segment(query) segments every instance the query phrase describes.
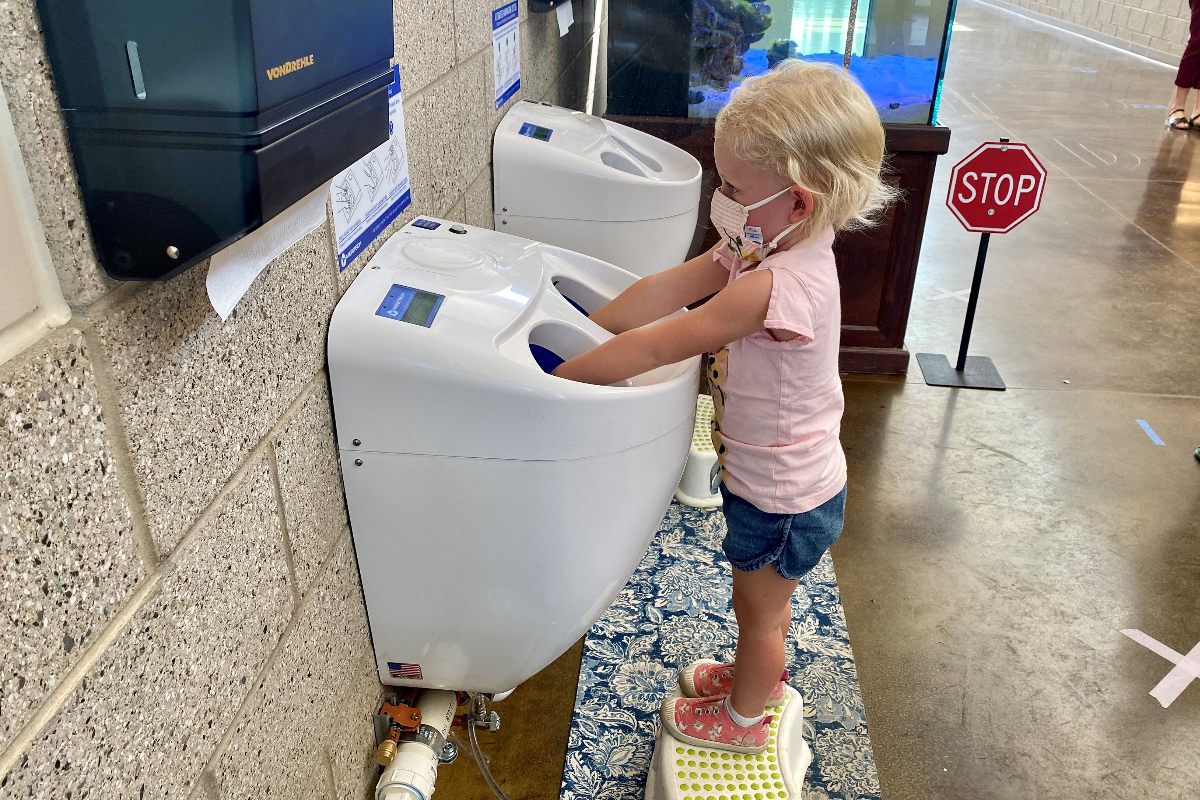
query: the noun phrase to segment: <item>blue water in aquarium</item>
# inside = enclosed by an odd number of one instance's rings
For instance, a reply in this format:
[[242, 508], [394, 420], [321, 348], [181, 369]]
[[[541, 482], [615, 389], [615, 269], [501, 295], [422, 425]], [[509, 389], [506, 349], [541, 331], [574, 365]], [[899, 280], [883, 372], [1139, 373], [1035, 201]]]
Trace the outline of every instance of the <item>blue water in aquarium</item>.
[[[864, 87], [877, 109], [884, 110], [900, 109], [932, 102], [937, 79], [937, 57], [924, 58], [895, 54], [867, 58], [855, 56], [851, 59], [850, 72]], [[692, 116], [714, 116], [728, 101], [731, 92], [738, 87], [734, 83], [728, 91], [720, 91], [706, 87], [699, 87], [704, 96], [703, 102], [693, 106]], [[768, 71], [766, 50], [750, 49], [743, 56], [744, 67], [741, 73], [743, 78], [759, 75]], [[802, 60], [842, 65], [844, 54], [835, 52], [801, 56]]]

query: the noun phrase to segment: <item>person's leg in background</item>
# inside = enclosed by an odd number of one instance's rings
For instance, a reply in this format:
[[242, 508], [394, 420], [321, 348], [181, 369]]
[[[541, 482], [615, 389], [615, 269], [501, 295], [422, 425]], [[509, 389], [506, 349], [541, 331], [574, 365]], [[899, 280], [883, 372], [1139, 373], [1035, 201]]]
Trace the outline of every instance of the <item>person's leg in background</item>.
[[1186, 111], [1188, 96], [1191, 90], [1200, 87], [1200, 0], [1189, 0], [1190, 8], [1190, 38], [1181, 59], [1175, 82], [1176, 87], [1167, 123], [1174, 130], [1185, 130], [1195, 126], [1195, 121], [1200, 115], [1200, 111], [1189, 118]]

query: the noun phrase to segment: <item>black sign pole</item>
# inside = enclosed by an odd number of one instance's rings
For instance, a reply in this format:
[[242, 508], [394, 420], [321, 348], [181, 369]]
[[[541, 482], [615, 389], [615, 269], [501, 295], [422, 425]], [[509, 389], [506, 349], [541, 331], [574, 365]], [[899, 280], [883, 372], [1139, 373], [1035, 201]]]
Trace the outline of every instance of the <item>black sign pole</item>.
[[955, 370], [960, 373], [964, 371], [966, 364], [968, 348], [973, 325], [985, 262], [991, 233], [985, 232], [981, 234], [975, 267], [958, 357]]
[[[968, 349], [976, 311], [986, 257], [991, 234], [985, 231], [981, 235], [957, 362], [952, 370], [946, 355], [926, 353], [918, 353], [916, 357], [927, 385], [997, 390], [1004, 391], [1006, 386], [990, 358], [980, 356], [968, 357]], [[1000, 142], [1008, 142], [1009, 138], [1001, 138]]]

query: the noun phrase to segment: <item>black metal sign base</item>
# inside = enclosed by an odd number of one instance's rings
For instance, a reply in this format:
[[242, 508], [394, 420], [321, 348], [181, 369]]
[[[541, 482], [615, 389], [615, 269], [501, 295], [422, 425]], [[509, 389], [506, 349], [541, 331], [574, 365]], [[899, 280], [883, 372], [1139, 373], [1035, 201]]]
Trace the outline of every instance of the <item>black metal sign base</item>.
[[918, 353], [916, 356], [926, 383], [933, 386], [994, 390], [1004, 391], [1006, 386], [990, 358], [977, 356], [967, 356], [964, 369], [960, 372], [954, 369], [944, 354]]

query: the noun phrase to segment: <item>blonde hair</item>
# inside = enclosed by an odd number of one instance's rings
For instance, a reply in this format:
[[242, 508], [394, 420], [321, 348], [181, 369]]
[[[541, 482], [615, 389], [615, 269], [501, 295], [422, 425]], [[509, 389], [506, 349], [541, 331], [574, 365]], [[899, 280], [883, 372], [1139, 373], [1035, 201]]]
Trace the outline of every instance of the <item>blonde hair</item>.
[[900, 194], [880, 178], [884, 155], [884, 130], [869, 96], [853, 78], [835, 66], [789, 59], [780, 63], [772, 72], [745, 80], [716, 118], [716, 135], [735, 156], [759, 168], [771, 170], [812, 192], [815, 207], [803, 226], [811, 233], [832, 225], [836, 232], [874, 226], [884, 208]]

